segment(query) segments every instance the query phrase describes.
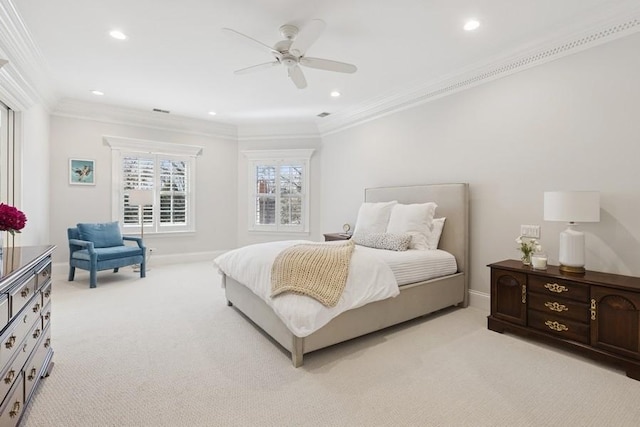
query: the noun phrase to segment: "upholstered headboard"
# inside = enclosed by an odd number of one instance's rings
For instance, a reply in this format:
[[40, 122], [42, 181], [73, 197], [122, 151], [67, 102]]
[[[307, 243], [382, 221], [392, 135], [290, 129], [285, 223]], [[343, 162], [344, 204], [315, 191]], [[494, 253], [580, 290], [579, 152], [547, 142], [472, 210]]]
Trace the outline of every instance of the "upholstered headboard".
[[439, 248], [455, 255], [458, 266], [458, 272], [465, 272], [465, 280], [468, 289], [469, 241], [469, 200], [467, 183], [454, 183], [452, 184], [437, 184], [393, 187], [365, 188], [365, 202], [380, 202], [396, 200], [400, 203], [407, 204], [417, 203], [434, 202], [438, 204], [435, 217], [447, 217], [440, 241]]

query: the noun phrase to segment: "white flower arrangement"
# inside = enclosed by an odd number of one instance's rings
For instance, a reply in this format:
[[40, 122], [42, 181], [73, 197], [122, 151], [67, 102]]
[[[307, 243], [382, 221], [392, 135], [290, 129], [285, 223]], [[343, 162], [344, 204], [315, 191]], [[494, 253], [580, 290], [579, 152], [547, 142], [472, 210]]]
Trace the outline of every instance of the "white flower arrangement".
[[517, 248], [522, 254], [521, 258], [524, 264], [530, 264], [532, 254], [536, 252], [540, 252], [542, 250], [542, 246], [537, 239], [523, 236], [519, 236], [516, 240], [519, 246]]

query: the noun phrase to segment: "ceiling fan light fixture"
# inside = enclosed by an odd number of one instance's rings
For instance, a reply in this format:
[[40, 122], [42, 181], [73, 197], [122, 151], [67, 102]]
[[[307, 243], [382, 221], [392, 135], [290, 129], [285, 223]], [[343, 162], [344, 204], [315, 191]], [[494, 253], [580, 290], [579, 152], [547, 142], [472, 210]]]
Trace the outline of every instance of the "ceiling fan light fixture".
[[471, 19], [467, 20], [463, 27], [465, 31], [473, 31], [480, 27], [480, 23], [478, 20], [474, 19]]
[[113, 38], [120, 40], [125, 40], [128, 38], [127, 35], [122, 32], [118, 30], [113, 30], [109, 32], [109, 35]]

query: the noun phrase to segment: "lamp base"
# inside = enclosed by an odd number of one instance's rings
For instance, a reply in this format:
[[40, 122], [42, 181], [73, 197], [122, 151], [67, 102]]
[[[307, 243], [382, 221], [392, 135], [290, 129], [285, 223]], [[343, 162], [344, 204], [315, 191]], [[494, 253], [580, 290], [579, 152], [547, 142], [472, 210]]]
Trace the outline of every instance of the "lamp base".
[[585, 274], [585, 268], [583, 267], [576, 267], [568, 266], [560, 264], [559, 269], [561, 272], [575, 274]]

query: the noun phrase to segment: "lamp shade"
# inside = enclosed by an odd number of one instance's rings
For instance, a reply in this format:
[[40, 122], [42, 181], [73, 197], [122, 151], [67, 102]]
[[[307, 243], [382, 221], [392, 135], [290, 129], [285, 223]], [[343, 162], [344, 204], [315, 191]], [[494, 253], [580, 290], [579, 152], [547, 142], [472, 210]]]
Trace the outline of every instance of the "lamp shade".
[[153, 194], [153, 190], [144, 190], [137, 189], [128, 191], [129, 199], [129, 205], [135, 206], [139, 206], [152, 205], [154, 201]]
[[600, 222], [600, 196], [598, 191], [552, 191], [550, 192], [544, 192], [544, 221], [577, 222]]

